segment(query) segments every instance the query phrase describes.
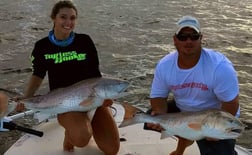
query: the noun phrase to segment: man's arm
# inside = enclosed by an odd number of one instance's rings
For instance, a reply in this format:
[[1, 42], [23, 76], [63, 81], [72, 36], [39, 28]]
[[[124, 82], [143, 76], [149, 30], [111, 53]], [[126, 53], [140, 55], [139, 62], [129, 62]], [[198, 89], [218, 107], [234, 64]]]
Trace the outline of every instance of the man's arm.
[[167, 99], [165, 98], [151, 98], [150, 100], [152, 111], [154, 112], [153, 115], [158, 114], [168, 113], [167, 112]]
[[[237, 95], [234, 99], [228, 102], [222, 102], [222, 106], [221, 108], [222, 110], [230, 113], [235, 116], [239, 108], [239, 95]], [[206, 138], [207, 140], [212, 141], [218, 141], [218, 139], [212, 138]]]
[[239, 108], [239, 95], [237, 95], [234, 99], [228, 102], [222, 102], [222, 107], [220, 108], [224, 111], [231, 113], [232, 115], [236, 115], [237, 112]]
[[[166, 98], [151, 98], [150, 100], [151, 106], [152, 112], [151, 110], [151, 115], [153, 116], [159, 114], [163, 114], [167, 112], [167, 102]], [[149, 123], [145, 123], [146, 128], [145, 126], [145, 128], [151, 129], [156, 131], [160, 131], [163, 130], [161, 126], [159, 124]]]

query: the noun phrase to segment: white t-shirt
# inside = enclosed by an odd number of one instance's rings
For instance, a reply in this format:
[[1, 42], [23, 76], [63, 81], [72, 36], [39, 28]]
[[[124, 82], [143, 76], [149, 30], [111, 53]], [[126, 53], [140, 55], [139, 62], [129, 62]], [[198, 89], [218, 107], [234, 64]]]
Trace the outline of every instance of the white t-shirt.
[[193, 68], [187, 69], [180, 69], [177, 64], [178, 60], [178, 52], [176, 51], [169, 54], [164, 57], [160, 61], [157, 65], [154, 76], [150, 97], [153, 98], [160, 97], [167, 98], [169, 93], [173, 93], [177, 106], [181, 111], [198, 111], [206, 109], [210, 109], [214, 108], [221, 109], [221, 101], [227, 102], [233, 100], [237, 96], [239, 92], [239, 88], [237, 76], [236, 72], [231, 62], [222, 54], [218, 52], [211, 49], [203, 48], [201, 54], [200, 58], [198, 62]]

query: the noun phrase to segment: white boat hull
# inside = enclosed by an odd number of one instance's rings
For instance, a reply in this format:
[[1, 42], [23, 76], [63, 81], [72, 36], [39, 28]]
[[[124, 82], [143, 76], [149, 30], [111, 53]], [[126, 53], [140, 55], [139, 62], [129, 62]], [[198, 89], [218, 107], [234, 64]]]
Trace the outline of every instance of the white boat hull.
[[[30, 134], [26, 134], [17, 141], [4, 155], [69, 155], [67, 154], [76, 155], [103, 155], [96, 145], [93, 139], [91, 139], [89, 145], [83, 148], [75, 148], [75, 151], [72, 153], [68, 153], [63, 151], [63, 147], [64, 129], [60, 126], [56, 120], [54, 120], [42, 124], [35, 129], [45, 132], [43, 137], [38, 137]], [[167, 138], [160, 141], [160, 133], [152, 131], [143, 130], [143, 124], [138, 124], [122, 128], [119, 128], [120, 138], [124, 138], [127, 140], [121, 142], [121, 146], [118, 155], [167, 155], [174, 150], [175, 150], [177, 143], [176, 139], [172, 138]], [[200, 155], [197, 144], [195, 142], [193, 145], [187, 148], [184, 154], [187, 155]], [[237, 145], [236, 149], [239, 155], [252, 155], [247, 150]], [[116, 106], [117, 110], [117, 114], [121, 114], [116, 117], [118, 123], [122, 119], [122, 114], [124, 113], [120, 107], [121, 106]]]

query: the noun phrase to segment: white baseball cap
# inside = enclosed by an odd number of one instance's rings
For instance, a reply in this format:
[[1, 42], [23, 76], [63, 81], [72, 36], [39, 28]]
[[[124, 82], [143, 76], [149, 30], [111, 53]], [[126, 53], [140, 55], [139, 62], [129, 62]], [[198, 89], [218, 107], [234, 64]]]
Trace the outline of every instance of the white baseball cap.
[[188, 27], [194, 29], [198, 34], [200, 31], [200, 24], [199, 22], [195, 17], [187, 15], [188, 16], [183, 16], [177, 23], [177, 29], [176, 34], [178, 34], [183, 28]]

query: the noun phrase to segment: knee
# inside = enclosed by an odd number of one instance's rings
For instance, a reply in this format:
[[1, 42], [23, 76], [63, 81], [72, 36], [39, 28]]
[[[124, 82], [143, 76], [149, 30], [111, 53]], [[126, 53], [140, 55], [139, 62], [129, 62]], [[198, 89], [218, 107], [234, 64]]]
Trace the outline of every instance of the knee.
[[72, 145], [79, 147], [83, 147], [87, 145], [89, 142], [92, 136], [92, 130], [90, 126], [85, 127], [87, 128], [81, 128], [83, 129], [69, 131], [69, 130], [65, 133], [67, 133], [71, 143], [72, 143]]
[[79, 147], [83, 147], [87, 145], [88, 145], [89, 142], [92, 136], [92, 134], [90, 133], [88, 134], [79, 134], [81, 135], [75, 134], [77, 135], [71, 136], [70, 140], [71, 138], [71, 143], [75, 146]]
[[[112, 142], [108, 142], [104, 143], [105, 142], [101, 143], [98, 143], [100, 142], [96, 140], [96, 142], [100, 150], [106, 155], [117, 155], [119, 151], [120, 147], [120, 142], [116, 140]], [[112, 146], [114, 147], [111, 147]]]
[[101, 151], [103, 151], [105, 155], [117, 155], [119, 151], [120, 146], [120, 142], [118, 145], [113, 145], [113, 147], [109, 146], [111, 147], [106, 147], [106, 150], [105, 148]]

